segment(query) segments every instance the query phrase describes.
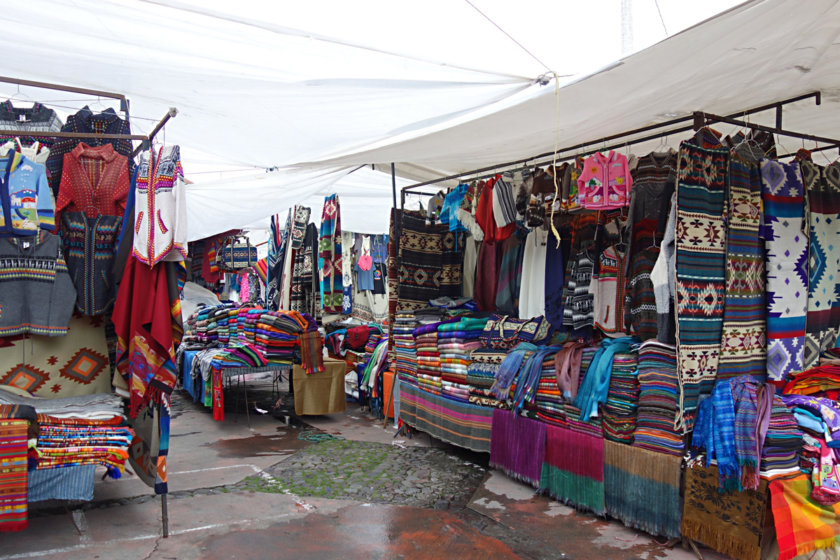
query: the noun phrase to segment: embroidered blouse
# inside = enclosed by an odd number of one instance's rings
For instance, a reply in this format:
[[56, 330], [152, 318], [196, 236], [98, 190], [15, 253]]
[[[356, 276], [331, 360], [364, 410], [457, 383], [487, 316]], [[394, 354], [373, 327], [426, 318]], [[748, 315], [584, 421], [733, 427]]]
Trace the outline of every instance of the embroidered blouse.
[[152, 266], [162, 261], [183, 261], [186, 255], [186, 211], [184, 191], [185, 186], [180, 158], [180, 149], [178, 145], [160, 148], [156, 158], [152, 152], [141, 153], [137, 176], [133, 254], [139, 261]]

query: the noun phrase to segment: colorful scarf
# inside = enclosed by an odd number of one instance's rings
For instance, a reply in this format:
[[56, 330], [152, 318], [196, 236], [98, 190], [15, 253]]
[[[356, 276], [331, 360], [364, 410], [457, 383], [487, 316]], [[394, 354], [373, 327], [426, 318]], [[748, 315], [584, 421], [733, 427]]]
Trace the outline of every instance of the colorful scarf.
[[735, 420], [735, 407], [729, 382], [722, 382], [717, 384], [711, 396], [702, 402], [697, 417], [692, 438], [692, 446], [696, 451], [705, 450], [707, 468], [714, 458], [718, 463], [719, 487], [720, 491], [740, 490], [740, 468], [737, 456], [734, 424]]
[[491, 390], [496, 398], [500, 400], [507, 400], [510, 395], [510, 388], [524, 361], [526, 355], [537, 350], [536, 346], [532, 344], [523, 342], [518, 345], [512, 350], [508, 354], [497, 371], [494, 384]]
[[586, 373], [575, 400], [575, 406], [581, 410], [581, 420], [585, 422], [598, 415], [598, 406], [606, 401], [608, 393], [613, 360], [616, 353], [625, 353], [629, 351], [631, 343], [637, 340], [632, 337], [622, 337], [613, 339], [603, 339], [601, 347], [595, 355]]
[[323, 341], [320, 333], [316, 330], [299, 334], [300, 348], [303, 368], [306, 374], [320, 373], [325, 371], [325, 367], [323, 361]]

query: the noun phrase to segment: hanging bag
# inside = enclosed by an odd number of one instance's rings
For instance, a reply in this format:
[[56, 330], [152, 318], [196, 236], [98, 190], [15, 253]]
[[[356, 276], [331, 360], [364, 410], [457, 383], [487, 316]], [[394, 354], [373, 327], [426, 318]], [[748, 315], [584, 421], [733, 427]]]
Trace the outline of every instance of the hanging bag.
[[551, 325], [544, 316], [535, 317], [527, 320], [512, 318], [507, 315], [503, 316], [493, 315], [486, 324], [480, 336], [481, 341], [486, 347], [501, 349], [509, 349], [522, 342], [526, 342], [534, 344], [541, 344], [549, 339], [552, 331]]
[[258, 259], [257, 248], [251, 245], [249, 239], [245, 236], [234, 235], [226, 238], [216, 255], [217, 263], [220, 269], [229, 272], [233, 272], [256, 265]]

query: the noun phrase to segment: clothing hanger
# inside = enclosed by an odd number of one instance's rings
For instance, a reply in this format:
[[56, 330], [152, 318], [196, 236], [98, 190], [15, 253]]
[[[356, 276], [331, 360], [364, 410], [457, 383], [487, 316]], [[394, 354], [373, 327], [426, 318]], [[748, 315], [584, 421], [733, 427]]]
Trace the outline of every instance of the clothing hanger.
[[34, 103], [31, 98], [20, 89], [20, 84], [18, 84], [16, 91], [13, 95], [9, 97], [9, 101], [17, 100]]
[[8, 155], [9, 151], [15, 151], [15, 143], [12, 139], [3, 144], [0, 148], [0, 156], [4, 157]]
[[657, 145], [653, 150], [653, 153], [661, 153], [666, 152], [669, 147], [668, 139], [668, 135], [660, 135], [660, 141]]

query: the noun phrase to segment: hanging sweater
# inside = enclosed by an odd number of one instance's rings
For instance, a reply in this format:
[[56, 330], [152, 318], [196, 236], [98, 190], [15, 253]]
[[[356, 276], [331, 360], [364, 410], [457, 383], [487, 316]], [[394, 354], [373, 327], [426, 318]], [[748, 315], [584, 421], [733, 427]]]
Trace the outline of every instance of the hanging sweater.
[[24, 334], [34, 334], [46, 336], [60, 336], [66, 334], [76, 294], [61, 252], [60, 241], [57, 236], [43, 231], [38, 238], [0, 238], [0, 336], [10, 336]]
[[112, 268], [117, 249], [116, 240], [120, 230], [130, 184], [127, 158], [115, 152], [110, 143], [95, 148], [81, 143], [71, 153], [66, 154], [56, 209], [67, 265], [77, 291], [77, 309], [88, 316], [101, 315], [109, 310], [115, 298], [115, 283]]
[[156, 156], [150, 150], [141, 154], [136, 183], [136, 204], [135, 209], [133, 254], [139, 261], [152, 266], [161, 261], [183, 261], [186, 256], [186, 213], [185, 186], [180, 158], [180, 148], [176, 145], [161, 148]]
[[599, 257], [600, 265], [597, 277], [593, 275], [589, 287], [589, 292], [593, 297], [593, 304], [594, 325], [609, 337], [625, 336], [624, 329], [624, 261], [625, 255], [617, 250], [616, 246], [611, 246], [604, 250]]
[[0, 203], [2, 203], [2, 214], [0, 214], [0, 235], [31, 236], [37, 235], [40, 229], [51, 231], [55, 230], [54, 206], [44, 166], [35, 162], [10, 149], [5, 157], [0, 158]]

